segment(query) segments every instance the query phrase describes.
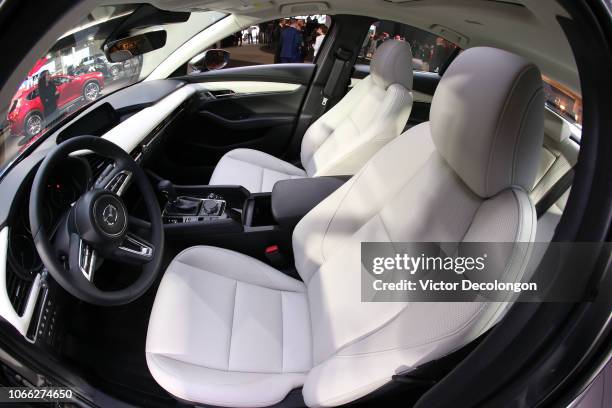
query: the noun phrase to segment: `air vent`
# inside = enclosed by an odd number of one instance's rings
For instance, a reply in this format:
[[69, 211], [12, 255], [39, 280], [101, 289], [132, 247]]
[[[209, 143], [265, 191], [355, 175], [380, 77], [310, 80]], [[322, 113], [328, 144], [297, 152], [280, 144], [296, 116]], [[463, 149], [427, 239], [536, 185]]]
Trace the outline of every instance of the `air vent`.
[[8, 295], [12, 305], [19, 316], [23, 315], [27, 302], [29, 293], [33, 283], [20, 277], [9, 267], [7, 269], [6, 281]]
[[85, 157], [88, 162], [92, 172], [92, 180], [98, 180], [98, 179], [102, 173], [109, 165], [114, 162], [110, 159], [92, 153], [85, 156]]

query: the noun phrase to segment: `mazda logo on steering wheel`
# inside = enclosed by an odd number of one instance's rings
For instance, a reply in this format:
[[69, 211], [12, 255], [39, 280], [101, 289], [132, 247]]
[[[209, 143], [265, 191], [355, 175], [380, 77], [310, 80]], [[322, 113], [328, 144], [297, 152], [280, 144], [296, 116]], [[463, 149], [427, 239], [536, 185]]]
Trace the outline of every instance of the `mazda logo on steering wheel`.
[[117, 207], [112, 204], [108, 204], [104, 209], [102, 215], [102, 217], [104, 221], [108, 226], [112, 226], [117, 222], [118, 216], [118, 211]]

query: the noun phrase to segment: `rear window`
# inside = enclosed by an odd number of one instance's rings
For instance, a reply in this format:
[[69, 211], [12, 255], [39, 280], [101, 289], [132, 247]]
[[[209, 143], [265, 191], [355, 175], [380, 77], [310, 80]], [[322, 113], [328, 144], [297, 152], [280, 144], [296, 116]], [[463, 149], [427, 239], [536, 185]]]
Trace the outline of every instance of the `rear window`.
[[404, 24], [388, 21], [379, 21], [371, 25], [369, 31], [364, 40], [357, 63], [369, 65], [376, 49], [383, 43], [390, 39], [394, 39], [410, 43], [413, 55], [413, 68], [415, 71], [434, 72], [439, 72], [441, 68], [445, 65], [458, 46], [440, 37], [420, 29]]
[[582, 98], [578, 95], [570, 90], [565, 86], [545, 76], [543, 76], [546, 106], [571, 123], [581, 127], [582, 123]]

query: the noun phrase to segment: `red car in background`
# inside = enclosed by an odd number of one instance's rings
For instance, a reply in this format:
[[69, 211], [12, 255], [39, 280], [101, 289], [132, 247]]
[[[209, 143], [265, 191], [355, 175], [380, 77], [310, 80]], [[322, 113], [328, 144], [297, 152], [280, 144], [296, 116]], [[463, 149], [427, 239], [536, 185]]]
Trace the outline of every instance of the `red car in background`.
[[[12, 99], [7, 117], [10, 131], [12, 135], [24, 135], [30, 138], [42, 132], [45, 128], [44, 109], [38, 93], [38, 85], [34, 85], [19, 90]], [[52, 80], [55, 84], [59, 93], [58, 106], [58, 111], [64, 110], [78, 102], [89, 103], [97, 99], [104, 85], [104, 80], [102, 72], [91, 72], [73, 76], [69, 75], [58, 75], [52, 76]]]

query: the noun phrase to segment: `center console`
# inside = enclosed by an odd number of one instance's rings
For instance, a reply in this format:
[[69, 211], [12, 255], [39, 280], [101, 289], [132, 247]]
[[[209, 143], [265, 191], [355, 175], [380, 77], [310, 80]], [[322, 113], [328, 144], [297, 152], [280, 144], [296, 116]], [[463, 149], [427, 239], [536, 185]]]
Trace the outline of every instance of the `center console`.
[[161, 202], [162, 216], [166, 231], [172, 235], [175, 231], [186, 236], [216, 233], [217, 234], [243, 232], [249, 232], [254, 228], [258, 230], [263, 228], [272, 229], [279, 227], [272, 216], [271, 205], [271, 193], [250, 194], [246, 189], [240, 186], [213, 186], [209, 185], [193, 186], [176, 186], [165, 180], [161, 180], [158, 185], [158, 189], [164, 197]]
[[175, 244], [179, 248], [195, 245], [213, 245], [235, 250], [264, 260], [269, 257], [271, 248], [288, 255], [285, 263], [291, 265], [292, 246], [291, 241], [292, 232], [299, 220], [315, 206], [344, 183], [346, 178], [319, 177], [279, 181], [271, 193], [251, 193], [241, 186], [218, 185], [180, 186], [164, 180], [159, 181], [158, 188], [162, 196], [161, 205], [165, 234], [169, 238], [166, 242]]
[[177, 198], [178, 203], [174, 203], [168, 202], [162, 211], [162, 215], [164, 223], [173, 224], [210, 221], [216, 219], [228, 218], [228, 214], [225, 212], [227, 204], [223, 197], [211, 192], [206, 198], [199, 198], [183, 196]]

